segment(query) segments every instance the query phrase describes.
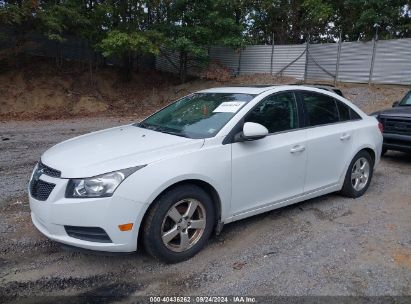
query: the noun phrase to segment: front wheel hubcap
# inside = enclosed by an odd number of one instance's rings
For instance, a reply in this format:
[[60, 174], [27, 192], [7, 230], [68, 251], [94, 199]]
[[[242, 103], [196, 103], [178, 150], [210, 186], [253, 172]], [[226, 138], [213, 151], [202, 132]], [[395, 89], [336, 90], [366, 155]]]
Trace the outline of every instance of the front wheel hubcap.
[[206, 225], [206, 212], [202, 202], [192, 198], [188, 198], [179, 201], [172, 206], [168, 211], [163, 221], [161, 229], [161, 235], [163, 243], [167, 248], [175, 252], [182, 252], [187, 250], [194, 246], [201, 238], [204, 232]]
[[355, 162], [355, 163], [352, 168], [351, 178], [351, 182], [353, 187], [356, 191], [361, 191], [367, 184], [369, 179], [370, 171], [370, 166], [369, 162], [366, 158], [362, 157]]

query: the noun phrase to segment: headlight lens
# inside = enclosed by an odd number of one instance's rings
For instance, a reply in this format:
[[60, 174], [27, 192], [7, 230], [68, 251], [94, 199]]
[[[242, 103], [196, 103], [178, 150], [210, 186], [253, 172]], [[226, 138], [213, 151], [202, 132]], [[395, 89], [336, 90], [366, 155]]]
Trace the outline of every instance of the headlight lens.
[[144, 167], [144, 166], [135, 167], [126, 169], [113, 172], [106, 173], [101, 175], [89, 178], [79, 179], [70, 179], [67, 186], [66, 193], [66, 198], [84, 198], [107, 197], [111, 196], [114, 192], [121, 183], [123, 181], [130, 175], [136, 171]]

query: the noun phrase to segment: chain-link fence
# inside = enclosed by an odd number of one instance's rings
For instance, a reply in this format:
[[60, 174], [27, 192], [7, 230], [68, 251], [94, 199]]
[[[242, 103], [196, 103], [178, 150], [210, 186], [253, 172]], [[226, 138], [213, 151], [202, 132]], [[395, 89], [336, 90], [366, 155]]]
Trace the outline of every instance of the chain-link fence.
[[[88, 62], [111, 65], [120, 66], [122, 63], [121, 59], [114, 56], [107, 58], [105, 58], [91, 46], [88, 40], [72, 36], [66, 36], [63, 41], [50, 40], [43, 35], [34, 33], [27, 36], [23, 52], [28, 55], [35, 56], [54, 58], [57, 60], [65, 60], [83, 62]], [[136, 67], [150, 68], [154, 68], [155, 62], [155, 57], [151, 55], [134, 54], [134, 63]], [[0, 55], [2, 50], [10, 49], [11, 51], [16, 45], [16, 41], [12, 39], [8, 40], [0, 40]], [[6, 28], [0, 28], [0, 31], [9, 31], [8, 36], [12, 32]]]
[[[351, 42], [316, 44], [290, 45], [253, 45], [237, 51], [229, 48], [219, 47], [210, 48], [210, 61], [216, 61], [228, 68], [231, 74], [236, 75], [258, 73], [267, 73], [277, 76], [287, 76], [306, 81], [349, 82], [411, 85], [411, 39], [399, 39], [395, 40], [386, 40], [363, 42]], [[172, 64], [162, 56], [156, 59], [156, 69], [172, 72], [177, 72]], [[170, 57], [178, 65], [178, 56], [174, 55]]]

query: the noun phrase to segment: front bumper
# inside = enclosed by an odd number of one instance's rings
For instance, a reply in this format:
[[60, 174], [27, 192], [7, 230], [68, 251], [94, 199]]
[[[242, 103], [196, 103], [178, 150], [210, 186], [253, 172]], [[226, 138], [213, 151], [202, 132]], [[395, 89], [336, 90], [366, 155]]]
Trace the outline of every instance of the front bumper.
[[[144, 204], [142, 203], [116, 196], [115, 194], [111, 197], [102, 198], [74, 199], [65, 198], [65, 189], [69, 180], [42, 175], [40, 179], [56, 185], [47, 200], [43, 201], [36, 200], [29, 193], [29, 199], [32, 221], [35, 227], [43, 234], [47, 237], [55, 241], [65, 244], [86, 249], [93, 250], [113, 252], [131, 252], [137, 250], [137, 242], [138, 232], [145, 208]], [[112, 242], [101, 242], [89, 241], [69, 236], [64, 226], [87, 227], [98, 227], [103, 229], [109, 237]], [[133, 228], [129, 231], [120, 231], [118, 224], [133, 223]]]
[[383, 141], [383, 149], [399, 151], [411, 153], [411, 136], [409, 135], [404, 135], [389, 133], [384, 133], [383, 136], [384, 140]]

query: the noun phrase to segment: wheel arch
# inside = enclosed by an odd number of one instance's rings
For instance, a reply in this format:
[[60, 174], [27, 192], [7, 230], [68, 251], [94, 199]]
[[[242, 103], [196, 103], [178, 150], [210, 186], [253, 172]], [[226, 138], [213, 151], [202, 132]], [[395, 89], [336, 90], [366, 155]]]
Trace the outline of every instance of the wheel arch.
[[[221, 220], [222, 209], [222, 205], [220, 196], [217, 190], [210, 183], [200, 179], [194, 178], [186, 179], [175, 182], [173, 184], [169, 185], [164, 189], [157, 194], [154, 199], [151, 200], [146, 209], [142, 218], [141, 222], [140, 227], [142, 227], [147, 219], [148, 215], [153, 207], [156, 201], [160, 196], [174, 188], [184, 185], [195, 185], [201, 188], [210, 194], [213, 204], [215, 208], [216, 215], [216, 219], [214, 229], [219, 229], [217, 227]], [[142, 232], [139, 228], [138, 237], [138, 241], [141, 242], [141, 238]]]
[[372, 148], [368, 147], [362, 149], [355, 154], [357, 154], [362, 151], [365, 151], [369, 153], [372, 159], [373, 163], [373, 165], [375, 165], [376, 157], [376, 153]]
[[361, 152], [361, 151], [365, 151], [370, 154], [371, 157], [373, 161], [373, 165], [375, 166], [376, 156], [376, 152], [374, 148], [373, 148], [369, 145], [364, 145], [355, 150], [351, 157], [349, 163], [348, 161], [341, 176], [340, 177], [340, 182], [339, 182], [342, 188], [344, 180], [351, 162], [357, 154]]

